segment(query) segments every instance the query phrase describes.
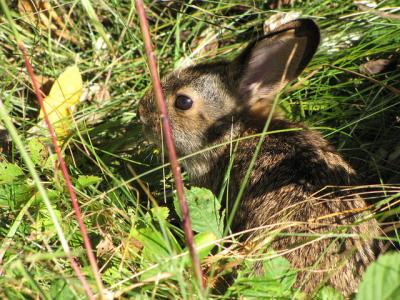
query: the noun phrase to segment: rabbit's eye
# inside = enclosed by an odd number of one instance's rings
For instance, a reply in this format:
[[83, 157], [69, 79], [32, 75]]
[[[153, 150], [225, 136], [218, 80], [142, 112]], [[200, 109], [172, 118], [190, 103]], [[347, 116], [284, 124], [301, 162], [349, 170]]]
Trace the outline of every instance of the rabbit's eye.
[[191, 108], [193, 104], [193, 100], [187, 96], [183, 95], [178, 95], [175, 100], [175, 107], [181, 110], [187, 110]]

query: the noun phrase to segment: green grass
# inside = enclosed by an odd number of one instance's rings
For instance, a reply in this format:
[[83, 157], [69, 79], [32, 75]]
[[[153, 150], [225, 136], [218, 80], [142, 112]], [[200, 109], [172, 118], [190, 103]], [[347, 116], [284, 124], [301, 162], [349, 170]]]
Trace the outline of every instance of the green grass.
[[[20, 36], [26, 46], [36, 74], [53, 80], [68, 66], [77, 63], [83, 76], [85, 88], [93, 92], [86, 101], [79, 104], [74, 114], [76, 128], [61, 144], [97, 257], [105, 287], [116, 296], [127, 298], [202, 298], [190, 273], [188, 258], [183, 254], [185, 246], [178, 215], [174, 210], [171, 179], [167, 168], [162, 170], [158, 152], [144, 141], [136, 111], [138, 102], [151, 84], [145, 58], [140, 30], [133, 3], [129, 1], [59, 1], [50, 3], [55, 13], [41, 12], [57, 30], [44, 25], [33, 11], [24, 12], [21, 6], [10, 4], [9, 8]], [[361, 11], [352, 1], [294, 1], [293, 7], [287, 6], [271, 12], [263, 1], [186, 1], [146, 1], [153, 39], [161, 74], [166, 74], [188, 57], [196, 62], [210, 60], [215, 57], [232, 58], [249, 41], [261, 33], [263, 22], [275, 12], [297, 11], [316, 20], [322, 29], [322, 43], [316, 56], [300, 79], [280, 100], [280, 106], [288, 118], [319, 128], [357, 170], [363, 184], [375, 184], [364, 197], [370, 202], [382, 206], [400, 199], [400, 95], [392, 92], [388, 86], [400, 89], [400, 69], [373, 76], [374, 82], [350, 72], [359, 72], [360, 65], [370, 60], [400, 55], [400, 19], [379, 16], [372, 12]], [[72, 299], [85, 297], [82, 287], [66, 258], [48, 212], [20, 152], [1, 122], [0, 124], [0, 163], [10, 162], [11, 171], [0, 173], [0, 249], [4, 251], [0, 281], [0, 297], [13, 299], [36, 298]], [[60, 170], [54, 171], [51, 154], [31, 130], [38, 122], [39, 109], [11, 28], [2, 13], [0, 17], [0, 96], [33, 162], [70, 247], [95, 291], [96, 287], [82, 244], [82, 240]], [[295, 297], [295, 291], [290, 291], [291, 275], [283, 282], [271, 284], [271, 291], [260, 290], [261, 283], [255, 278], [249, 284], [249, 269], [243, 267], [237, 284], [225, 296], [235, 297], [239, 294], [261, 298], [269, 293], [283, 299]], [[229, 251], [220, 249], [206, 260], [216, 268], [218, 261], [235, 261], [239, 246], [234, 242]], [[194, 51], [206, 29], [217, 36], [218, 48], [213, 51]], [[268, 259], [275, 254], [269, 253], [245, 259], [242, 265], [249, 265], [254, 259], [261, 259], [264, 263], [279, 264], [284, 271], [292, 272], [284, 261]], [[393, 1], [379, 1], [378, 9], [386, 7], [385, 12], [399, 15], [400, 2]], [[394, 222], [398, 226], [398, 208], [378, 214], [380, 222]], [[162, 208], [156, 208], [138, 182], [139, 177], [144, 183]], [[96, 88], [105, 88], [106, 98], [95, 93]], [[395, 229], [391, 239], [398, 244], [400, 237]], [[57, 25], [57, 15], [66, 26], [66, 30]], [[73, 23], [65, 19], [68, 14]], [[216, 201], [208, 195], [208, 201]]]

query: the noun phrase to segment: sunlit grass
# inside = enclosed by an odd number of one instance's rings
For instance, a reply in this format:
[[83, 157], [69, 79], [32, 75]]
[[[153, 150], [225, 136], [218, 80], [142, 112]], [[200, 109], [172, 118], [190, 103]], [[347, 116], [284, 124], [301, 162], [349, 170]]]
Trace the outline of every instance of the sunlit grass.
[[[20, 36], [26, 45], [36, 74], [45, 80], [54, 80], [68, 65], [78, 64], [85, 82], [87, 97], [74, 111], [75, 131], [62, 142], [64, 152], [101, 270], [105, 287], [116, 296], [160, 298], [191, 298], [193, 294], [200, 295], [191, 281], [190, 268], [183, 258], [183, 235], [172, 202], [172, 186], [168, 168], [163, 174], [158, 152], [144, 142], [136, 112], [138, 102], [150, 84], [140, 31], [133, 3], [126, 1], [70, 1], [52, 2], [38, 13], [29, 0], [10, 6]], [[399, 56], [400, 34], [400, 21], [361, 10], [351, 1], [295, 1], [294, 7], [286, 6], [276, 11], [269, 11], [264, 1], [249, 1], [244, 4], [239, 1], [148, 1], [148, 14], [161, 74], [166, 74], [189, 57], [196, 62], [222, 58], [232, 58], [253, 38], [262, 33], [263, 21], [276, 12], [299, 11], [303, 16], [315, 18], [322, 30], [322, 43], [316, 56], [299, 80], [280, 99], [281, 108], [288, 118], [316, 127], [334, 144], [342, 155], [357, 169], [363, 184], [377, 184], [365, 192], [358, 190], [370, 203], [378, 206], [377, 217], [380, 222], [392, 222], [399, 212], [388, 205], [398, 201], [400, 174], [400, 95], [389, 88], [400, 89], [400, 69], [372, 76], [375, 82], [358, 75], [360, 65], [370, 60]], [[35, 187], [18, 150], [1, 122], [0, 125], [0, 160], [17, 164], [25, 172], [8, 185], [0, 180], [0, 249], [6, 249], [2, 263], [3, 274], [0, 278], [0, 297], [14, 299], [42, 296], [55, 298], [66, 282], [70, 297], [84, 298], [83, 290], [69, 265], [44, 206], [35, 196]], [[4, 17], [0, 15], [0, 95], [25, 145], [34, 137], [29, 130], [37, 124], [39, 109], [13, 35]], [[94, 289], [95, 285], [82, 246], [82, 241], [60, 173], [38, 163], [36, 169], [58, 216], [65, 236]], [[165, 256], [147, 261], [133, 231], [144, 226], [160, 239]], [[241, 245], [230, 236], [231, 244], [205, 260], [216, 267], [219, 261], [244, 259], [239, 252]], [[136, 180], [141, 178], [159, 204], [171, 208], [168, 220], [156, 215], [152, 222], [148, 211], [154, 206]], [[207, 29], [218, 42], [218, 48], [211, 51], [201, 51], [198, 47], [202, 35]], [[382, 1], [376, 9], [387, 7], [383, 12], [396, 14], [400, 9], [397, 1]], [[249, 260], [268, 260], [270, 255], [255, 253]], [[396, 231], [390, 238], [397, 244], [400, 238]], [[150, 269], [159, 270], [150, 276], [142, 276]], [[25, 211], [22, 220], [14, 221], [21, 211]], [[12, 231], [12, 242], [5, 238]], [[90, 181], [86, 176], [96, 176], [96, 180]]]

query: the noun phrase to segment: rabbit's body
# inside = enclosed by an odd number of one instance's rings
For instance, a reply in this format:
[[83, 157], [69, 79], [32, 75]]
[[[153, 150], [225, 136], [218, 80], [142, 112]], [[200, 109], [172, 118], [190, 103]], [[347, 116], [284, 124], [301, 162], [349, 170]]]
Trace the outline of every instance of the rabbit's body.
[[[328, 186], [347, 186], [354, 183], [355, 172], [318, 133], [274, 115], [268, 128], [271, 134], [266, 135], [244, 193], [240, 201], [232, 226], [233, 232], [254, 229], [253, 233], [245, 234], [246, 238], [274, 237], [272, 244], [273, 249], [282, 252], [299, 271], [296, 285], [309, 294], [321, 283], [327, 281], [347, 296], [356, 290], [360, 276], [365, 268], [374, 258], [379, 247], [375, 247], [372, 238], [377, 235], [379, 228], [374, 219], [354, 225], [360, 217], [359, 212], [365, 210], [366, 204], [361, 198], [336, 192], [333, 188], [322, 190]], [[236, 59], [231, 62], [220, 62], [198, 65], [174, 72], [165, 78], [162, 83], [167, 102], [177, 153], [182, 156], [194, 153], [219, 144], [223, 145], [209, 149], [186, 159], [183, 163], [193, 184], [211, 189], [216, 195], [220, 192], [231, 157], [232, 145], [228, 142], [243, 137], [235, 154], [227, 190], [229, 212], [232, 208], [259, 139], [259, 135], [271, 111], [270, 107], [277, 93], [290, 81], [299, 75], [315, 52], [319, 41], [318, 29], [312, 21], [303, 19], [288, 23], [267, 36], [253, 43]], [[149, 92], [140, 103], [139, 111], [148, 137], [160, 144], [161, 132], [159, 118], [153, 97]]]
[[[379, 249], [378, 244], [373, 242], [372, 238], [378, 235], [378, 226], [375, 220], [366, 221], [356, 226], [356, 213], [366, 207], [365, 202], [359, 197], [346, 197], [345, 193], [323, 190], [327, 186], [347, 186], [353, 183], [355, 172], [334, 150], [322, 137], [319, 133], [304, 129], [300, 131], [285, 132], [267, 135], [255, 164], [254, 170], [251, 174], [247, 187], [233, 220], [232, 228], [234, 232], [253, 230], [251, 236], [272, 236], [276, 233], [272, 246], [274, 250], [284, 253], [294, 267], [305, 271], [298, 274], [297, 281], [302, 290], [308, 293], [313, 291], [318, 284], [326, 281], [346, 295], [353, 293], [358, 285], [360, 276], [370, 262], [374, 260]], [[241, 141], [229, 177], [229, 209], [233, 205], [255, 149], [259, 136]], [[218, 194], [222, 185], [224, 176], [229, 164], [229, 145], [224, 153], [208, 168], [209, 172], [199, 177], [195, 173], [191, 175], [193, 185], [206, 187]], [[284, 120], [273, 119], [268, 130], [274, 131], [302, 127]], [[243, 132], [243, 136], [250, 136], [261, 132], [262, 128], [252, 128]], [[323, 234], [340, 235], [354, 235], [354, 239], [328, 238]], [[294, 236], [299, 233], [307, 235], [302, 237]], [[280, 237], [279, 233], [283, 233], [285, 237]]]

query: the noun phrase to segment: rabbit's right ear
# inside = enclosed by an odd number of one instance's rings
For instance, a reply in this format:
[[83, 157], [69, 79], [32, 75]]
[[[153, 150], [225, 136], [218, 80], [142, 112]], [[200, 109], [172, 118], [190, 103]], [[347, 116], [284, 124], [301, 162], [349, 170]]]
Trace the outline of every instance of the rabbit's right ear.
[[277, 28], [272, 32], [258, 40], [250, 44], [231, 64], [230, 72], [235, 82], [238, 83], [240, 99], [246, 99], [246, 103], [241, 104], [251, 107], [261, 101], [267, 103], [274, 99], [277, 94], [282, 90], [287, 83], [293, 80], [302, 72], [313, 56], [317, 49], [319, 43], [320, 37], [318, 26], [311, 19], [298, 19], [285, 24]]

